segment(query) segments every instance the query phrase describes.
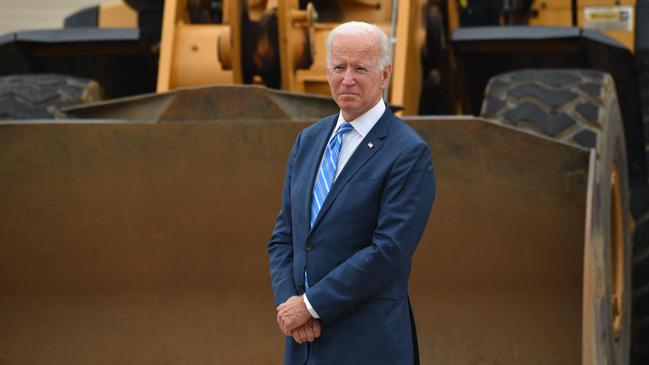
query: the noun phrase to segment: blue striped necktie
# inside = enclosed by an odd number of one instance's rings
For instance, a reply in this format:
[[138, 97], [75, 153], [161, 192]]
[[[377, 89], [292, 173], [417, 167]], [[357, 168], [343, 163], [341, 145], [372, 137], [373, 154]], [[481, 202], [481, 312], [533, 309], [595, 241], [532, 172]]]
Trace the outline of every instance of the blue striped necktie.
[[310, 223], [312, 227], [329, 191], [334, 180], [340, 151], [344, 134], [354, 129], [349, 122], [344, 122], [339, 127], [335, 135], [328, 144], [324, 153], [314, 186], [311, 208], [311, 216]]

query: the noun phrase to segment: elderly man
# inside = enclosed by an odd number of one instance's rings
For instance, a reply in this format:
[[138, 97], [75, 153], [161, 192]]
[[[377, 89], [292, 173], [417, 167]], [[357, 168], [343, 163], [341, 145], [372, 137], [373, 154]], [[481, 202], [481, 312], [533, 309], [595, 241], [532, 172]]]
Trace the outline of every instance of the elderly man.
[[289, 157], [280, 212], [268, 247], [273, 291], [277, 307], [277, 322], [287, 337], [284, 362], [289, 365], [306, 364], [396, 364], [400, 365], [418, 363], [416, 334], [407, 291], [412, 256], [424, 230], [435, 196], [435, 180], [429, 147], [419, 135], [391, 112], [382, 99], [391, 71], [387, 36], [378, 27], [360, 22], [349, 22], [339, 26], [330, 33], [327, 42], [328, 79], [332, 95], [341, 112], [325, 118], [303, 130], [297, 138]]

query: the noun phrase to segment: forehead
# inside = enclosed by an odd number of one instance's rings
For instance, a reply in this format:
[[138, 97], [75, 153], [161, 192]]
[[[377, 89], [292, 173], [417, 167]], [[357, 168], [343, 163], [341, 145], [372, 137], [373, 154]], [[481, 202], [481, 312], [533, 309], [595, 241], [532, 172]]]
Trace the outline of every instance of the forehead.
[[338, 61], [349, 60], [366, 63], [374, 62], [378, 60], [378, 46], [376, 38], [370, 35], [362, 34], [340, 34], [333, 39], [331, 47], [331, 58]]

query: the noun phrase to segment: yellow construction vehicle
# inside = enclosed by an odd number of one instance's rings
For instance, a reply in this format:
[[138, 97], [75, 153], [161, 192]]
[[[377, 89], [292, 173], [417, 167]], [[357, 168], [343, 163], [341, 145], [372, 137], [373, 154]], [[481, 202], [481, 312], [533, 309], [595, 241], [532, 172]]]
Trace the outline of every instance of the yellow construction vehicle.
[[[415, 259], [412, 286], [422, 364], [526, 364], [641, 365], [649, 362], [649, 213], [645, 125], [649, 118], [649, 1], [518, 1], [352, 0], [348, 1], [248, 0], [128, 0], [85, 9], [67, 18], [63, 30], [18, 32], [0, 37], [0, 119], [0, 166], [0, 253], [0, 344], [0, 363], [206, 363], [277, 364], [281, 360], [282, 339], [275, 327], [264, 248], [277, 209], [283, 169], [293, 138], [303, 126], [338, 109], [328, 96], [324, 43], [329, 30], [347, 20], [361, 20], [378, 24], [392, 39], [393, 76], [385, 97], [430, 144], [439, 176], [439, 198]], [[80, 102], [94, 102], [86, 106], [69, 107]]]

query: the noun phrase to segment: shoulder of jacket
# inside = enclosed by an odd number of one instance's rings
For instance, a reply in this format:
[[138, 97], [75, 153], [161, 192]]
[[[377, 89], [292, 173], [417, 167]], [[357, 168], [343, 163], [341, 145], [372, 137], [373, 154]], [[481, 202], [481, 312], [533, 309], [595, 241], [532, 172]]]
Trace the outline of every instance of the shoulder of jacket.
[[406, 144], [404, 146], [414, 146], [427, 145], [427, 143], [419, 133], [406, 122], [400, 118], [394, 115], [391, 128], [390, 133], [394, 135], [397, 142]]
[[328, 130], [331, 125], [331, 122], [335, 121], [338, 116], [338, 113], [331, 115], [321, 119], [315, 122], [303, 130], [302, 133], [305, 136], [313, 134], [319, 134], [323, 132], [323, 130]]

